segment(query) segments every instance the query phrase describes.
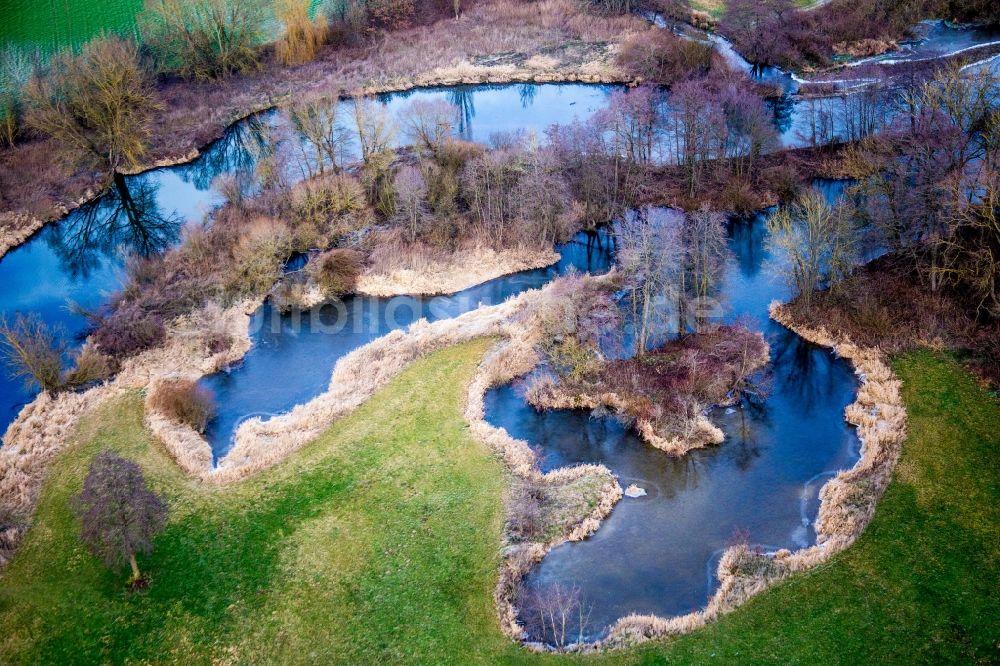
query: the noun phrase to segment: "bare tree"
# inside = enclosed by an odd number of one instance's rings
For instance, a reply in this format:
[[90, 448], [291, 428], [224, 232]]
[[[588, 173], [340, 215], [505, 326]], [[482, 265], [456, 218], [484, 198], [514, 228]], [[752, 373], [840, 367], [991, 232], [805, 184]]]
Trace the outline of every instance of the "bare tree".
[[545, 588], [523, 593], [522, 597], [523, 615], [527, 621], [530, 634], [558, 648], [562, 648], [574, 643], [581, 643], [585, 641], [592, 606], [584, 601], [581, 590], [578, 585], [566, 586], [557, 583]]
[[366, 186], [371, 204], [386, 216], [391, 215], [395, 205], [391, 177], [391, 166], [396, 154], [392, 146], [397, 129], [391, 115], [385, 106], [370, 98], [355, 98], [353, 108], [353, 113], [360, 146], [362, 160], [364, 164], [363, 181]]
[[293, 127], [299, 135], [300, 144], [312, 153], [304, 156], [303, 165], [308, 176], [312, 177], [314, 173], [323, 174], [328, 165], [336, 172], [340, 171], [351, 140], [350, 131], [344, 127], [341, 119], [339, 99], [332, 97], [321, 96], [309, 98], [293, 104], [288, 108], [287, 113]]
[[62, 385], [62, 360], [66, 349], [66, 345], [59, 330], [50, 329], [36, 313], [24, 314], [18, 313], [12, 324], [0, 317], [0, 350], [8, 366], [11, 377], [23, 379], [27, 387], [37, 387], [45, 391], [58, 390]]
[[458, 108], [443, 100], [416, 100], [402, 112], [404, 128], [404, 134], [408, 140], [420, 154], [437, 159], [442, 145], [453, 133], [458, 121]]
[[772, 249], [784, 254], [787, 258], [785, 273], [791, 285], [806, 304], [810, 303], [814, 291], [823, 285], [833, 288], [853, 270], [858, 260], [858, 235], [849, 205], [842, 201], [831, 207], [821, 192], [811, 189], [802, 194], [791, 206], [781, 208], [768, 219], [769, 243]]
[[941, 252], [944, 258], [937, 269], [940, 273], [942, 282], [952, 286], [969, 300], [979, 316], [1000, 318], [1000, 174], [990, 171], [985, 174], [981, 183], [975, 186], [976, 199], [971, 205], [960, 207], [951, 221], [951, 230], [944, 240]]
[[137, 553], [149, 554], [152, 550], [152, 538], [165, 527], [168, 510], [162, 499], [149, 489], [138, 464], [105, 449], [95, 457], [90, 467], [81, 492], [72, 499], [73, 508], [81, 522], [81, 540], [108, 566], [116, 569], [127, 563], [132, 573], [130, 582], [134, 584], [142, 579], [136, 560]]
[[702, 206], [698, 211], [686, 215], [682, 235], [684, 258], [684, 274], [681, 278], [683, 283], [678, 290], [679, 296], [678, 330], [683, 333], [686, 328], [687, 310], [693, 309], [695, 330], [701, 331], [713, 310], [711, 297], [715, 293], [728, 252], [726, 231], [724, 225], [725, 217], [720, 213], [709, 210], [707, 206]]
[[259, 57], [257, 48], [264, 40], [268, 5], [262, 0], [146, 0], [139, 22], [144, 42], [153, 52], [161, 70], [177, 72], [184, 76], [200, 79], [224, 77], [234, 73], [248, 71], [257, 67]]
[[138, 50], [134, 41], [113, 37], [102, 37], [89, 42], [78, 56], [64, 52], [54, 57], [45, 76], [33, 79], [27, 90], [29, 108], [26, 119], [29, 126], [52, 137], [69, 151], [76, 160], [98, 165], [113, 172], [136, 166], [145, 153], [150, 135], [150, 115], [157, 107], [149, 77], [140, 64]]
[[618, 260], [623, 272], [633, 311], [633, 325], [635, 329], [636, 355], [643, 356], [648, 350], [650, 341], [657, 328], [663, 324], [669, 314], [669, 298], [678, 281], [678, 274], [682, 261], [680, 214], [675, 211], [659, 211], [655, 210], [628, 214], [618, 230]]
[[396, 212], [406, 227], [410, 244], [417, 240], [419, 230], [426, 213], [425, 199], [427, 191], [427, 187], [420, 169], [415, 166], [408, 165], [400, 169], [396, 175], [394, 183], [397, 197]]

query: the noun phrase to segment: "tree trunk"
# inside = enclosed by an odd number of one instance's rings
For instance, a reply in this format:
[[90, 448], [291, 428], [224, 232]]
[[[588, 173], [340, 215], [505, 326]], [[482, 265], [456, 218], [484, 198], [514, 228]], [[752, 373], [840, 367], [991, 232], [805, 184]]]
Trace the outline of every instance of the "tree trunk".
[[139, 580], [141, 576], [136, 560], [134, 553], [130, 552], [129, 555], [129, 562], [132, 572], [132, 577], [130, 582], [134, 582]]

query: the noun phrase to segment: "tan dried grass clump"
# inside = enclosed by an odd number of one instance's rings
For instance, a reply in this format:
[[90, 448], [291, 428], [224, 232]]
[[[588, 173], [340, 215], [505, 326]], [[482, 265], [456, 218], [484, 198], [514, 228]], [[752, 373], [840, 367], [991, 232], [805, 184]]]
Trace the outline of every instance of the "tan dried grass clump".
[[516, 248], [497, 251], [489, 247], [478, 246], [439, 256], [408, 255], [401, 259], [379, 261], [377, 252], [374, 256], [376, 261], [359, 279], [356, 289], [358, 293], [383, 297], [417, 293], [431, 295], [454, 293], [502, 276], [522, 271], [549, 266], [559, 260], [559, 254], [550, 249], [542, 250], [526, 248]]

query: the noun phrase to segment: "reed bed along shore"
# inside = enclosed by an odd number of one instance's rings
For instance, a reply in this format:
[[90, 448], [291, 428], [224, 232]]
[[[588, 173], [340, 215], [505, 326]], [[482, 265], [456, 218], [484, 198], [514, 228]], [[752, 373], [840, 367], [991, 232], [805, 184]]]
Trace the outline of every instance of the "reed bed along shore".
[[418, 293], [424, 295], [438, 295], [455, 293], [496, 278], [515, 273], [550, 266], [559, 260], [559, 254], [552, 249], [544, 250], [532, 248], [506, 248], [498, 251], [488, 247], [478, 246], [467, 250], [460, 250], [440, 259], [410, 262], [405, 266], [388, 268], [384, 270], [368, 269], [359, 277], [356, 287], [356, 293], [381, 297], [388, 297]]

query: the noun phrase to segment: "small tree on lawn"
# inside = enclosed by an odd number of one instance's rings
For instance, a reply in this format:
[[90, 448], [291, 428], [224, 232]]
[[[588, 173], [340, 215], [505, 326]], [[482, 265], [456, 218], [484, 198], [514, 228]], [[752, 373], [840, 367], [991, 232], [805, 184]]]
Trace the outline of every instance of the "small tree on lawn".
[[92, 462], [80, 494], [72, 499], [74, 510], [81, 522], [81, 538], [91, 551], [112, 569], [120, 569], [126, 562], [131, 568], [133, 584], [141, 579], [135, 554], [152, 552], [152, 538], [163, 529], [168, 515], [167, 507], [163, 500], [150, 490], [138, 465], [105, 449]]

